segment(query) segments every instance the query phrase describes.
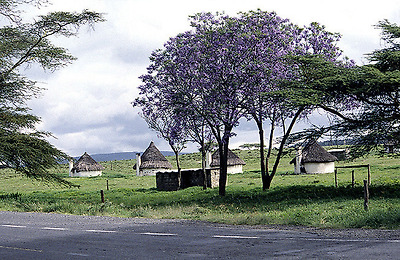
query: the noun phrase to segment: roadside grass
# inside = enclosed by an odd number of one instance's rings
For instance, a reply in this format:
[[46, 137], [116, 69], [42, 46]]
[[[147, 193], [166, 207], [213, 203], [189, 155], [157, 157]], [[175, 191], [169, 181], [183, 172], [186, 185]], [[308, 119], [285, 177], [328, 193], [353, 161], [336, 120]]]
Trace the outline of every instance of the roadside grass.
[[[219, 197], [217, 188], [204, 190], [199, 186], [173, 192], [156, 191], [154, 176], [136, 177], [132, 168], [136, 160], [117, 161], [101, 163], [106, 168], [103, 176], [88, 178], [69, 178], [73, 183], [80, 185], [80, 188], [70, 188], [60, 187], [54, 184], [45, 184], [22, 177], [9, 170], [0, 170], [0, 209], [13, 211], [44, 212], [85, 215], [100, 215], [125, 217], [170, 218], [191, 219], [238, 225], [244, 224], [253, 225], [297, 225], [327, 228], [365, 228], [400, 229], [400, 159], [374, 156], [358, 160], [354, 162], [339, 163], [340, 165], [361, 164], [371, 163], [372, 178], [371, 195], [368, 212], [363, 209], [363, 181], [366, 177], [366, 169], [356, 169], [356, 180], [355, 187], [351, 188], [351, 169], [339, 169], [338, 176], [339, 188], [334, 188], [334, 174], [306, 175], [292, 175], [293, 166], [289, 164], [290, 157], [284, 158], [270, 190], [262, 192], [260, 174], [258, 170], [257, 151], [241, 151], [240, 156], [248, 163], [243, 174], [229, 175], [226, 197]], [[187, 168], [199, 167], [200, 155], [182, 155], [182, 164]], [[68, 167], [64, 165], [52, 171], [67, 178]], [[105, 203], [101, 203], [99, 190], [104, 190]]]

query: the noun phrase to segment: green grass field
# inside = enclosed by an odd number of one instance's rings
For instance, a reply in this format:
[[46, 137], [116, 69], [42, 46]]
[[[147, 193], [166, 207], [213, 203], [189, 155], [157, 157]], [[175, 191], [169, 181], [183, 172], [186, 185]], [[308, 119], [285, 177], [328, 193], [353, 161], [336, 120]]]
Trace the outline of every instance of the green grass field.
[[[400, 158], [371, 156], [356, 161], [336, 164], [341, 165], [371, 164], [372, 177], [371, 194], [368, 212], [363, 209], [363, 180], [367, 178], [367, 169], [356, 169], [356, 186], [351, 188], [351, 169], [340, 169], [338, 175], [338, 189], [334, 184], [334, 174], [306, 175], [293, 175], [293, 165], [288, 164], [292, 157], [284, 158], [274, 179], [270, 190], [262, 192], [260, 174], [258, 170], [258, 151], [237, 151], [238, 155], [246, 161], [243, 174], [229, 175], [226, 197], [219, 197], [217, 188], [204, 190], [199, 186], [173, 192], [156, 191], [155, 176], [136, 177], [132, 167], [136, 160], [101, 162], [105, 169], [102, 177], [82, 178], [68, 178], [72, 183], [80, 185], [80, 188], [66, 188], [51, 184], [46, 184], [23, 177], [10, 170], [0, 170], [0, 210], [42, 212], [51, 212], [69, 214], [118, 216], [123, 217], [174, 218], [191, 219], [233, 224], [266, 225], [272, 224], [285, 225], [300, 225], [327, 228], [367, 228], [396, 229], [400, 228]], [[183, 154], [181, 161], [183, 168], [200, 167], [200, 154]], [[52, 170], [63, 177], [68, 177], [67, 165]], [[105, 203], [101, 203], [100, 190], [104, 190]], [[169, 160], [174, 164], [172, 156]]]

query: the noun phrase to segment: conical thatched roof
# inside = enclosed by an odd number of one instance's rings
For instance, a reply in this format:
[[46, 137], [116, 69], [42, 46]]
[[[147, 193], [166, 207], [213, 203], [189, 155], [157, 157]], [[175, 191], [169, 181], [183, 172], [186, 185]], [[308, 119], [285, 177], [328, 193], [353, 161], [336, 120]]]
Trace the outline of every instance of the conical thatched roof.
[[[245, 165], [246, 163], [234, 153], [229, 149], [228, 150], [228, 158], [227, 165], [230, 166], [241, 165]], [[212, 167], [216, 167], [220, 165], [220, 158], [219, 149], [217, 149], [212, 155], [212, 161], [210, 165]]]
[[[141, 157], [141, 160], [140, 169], [156, 169], [160, 168], [165, 169], [169, 169], [173, 168], [173, 167], [165, 157], [158, 149], [152, 141], [147, 149], [146, 149]], [[136, 165], [135, 164], [134, 169], [136, 169]]]
[[86, 152], [78, 159], [79, 160], [75, 162], [72, 170], [77, 172], [92, 171], [100, 171], [104, 169], [104, 167], [98, 163], [89, 155]]
[[320, 145], [314, 140], [312, 140], [307, 143], [302, 152], [302, 163], [325, 162], [329, 162], [338, 161], [337, 157], [329, 153]]

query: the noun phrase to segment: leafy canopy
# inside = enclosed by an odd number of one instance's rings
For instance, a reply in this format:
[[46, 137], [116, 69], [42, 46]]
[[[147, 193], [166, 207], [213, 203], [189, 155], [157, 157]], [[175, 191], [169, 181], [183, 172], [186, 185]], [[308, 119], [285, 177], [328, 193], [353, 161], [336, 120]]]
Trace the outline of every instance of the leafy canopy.
[[272, 115], [277, 118], [275, 111], [281, 110], [279, 117], [294, 118], [294, 123], [301, 114], [309, 113], [314, 107], [309, 100], [304, 101], [297, 99], [297, 103], [287, 94], [291, 89], [282, 83], [287, 82], [300, 82], [305, 83], [302, 77], [306, 78], [298, 65], [287, 57], [294, 56], [319, 55], [328, 60], [334, 61], [342, 54], [336, 45], [340, 35], [328, 32], [316, 22], [302, 29], [275, 14], [259, 10], [246, 13], [239, 13], [237, 17], [231, 17], [223, 14], [199, 13], [190, 18], [192, 30], [173, 37], [160, 49], [153, 52], [150, 58], [151, 63], [145, 75], [141, 76], [140, 96], [134, 104], [142, 106], [142, 112], [152, 114], [160, 110], [168, 109], [174, 113], [180, 111], [175, 116], [171, 116], [166, 120], [178, 120], [184, 123], [190, 118], [201, 118], [208, 126], [219, 146], [221, 162], [220, 167], [220, 194], [223, 195], [226, 180], [227, 152], [230, 139], [234, 134], [233, 130], [242, 118], [254, 118], [259, 126]]

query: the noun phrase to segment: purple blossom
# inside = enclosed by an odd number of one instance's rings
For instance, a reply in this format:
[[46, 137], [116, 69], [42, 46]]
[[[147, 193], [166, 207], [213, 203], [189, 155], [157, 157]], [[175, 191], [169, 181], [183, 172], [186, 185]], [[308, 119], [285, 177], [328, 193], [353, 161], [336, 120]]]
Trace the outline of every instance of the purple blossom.
[[[234, 129], [242, 117], [253, 118], [259, 126], [266, 119], [274, 120], [293, 117], [298, 111], [287, 106], [288, 101], [282, 95], [274, 94], [282, 90], [282, 82], [301, 80], [301, 72], [299, 66], [289, 57], [299, 55], [318, 55], [335, 62], [342, 54], [336, 44], [341, 35], [327, 32], [323, 26], [315, 22], [303, 28], [293, 24], [287, 19], [280, 18], [276, 13], [258, 10], [245, 13], [239, 13], [237, 17], [232, 17], [222, 14], [201, 13], [191, 16], [190, 22], [193, 29], [171, 38], [164, 44], [164, 48], [153, 52], [150, 58], [151, 63], [145, 75], [141, 76], [140, 96], [133, 104], [141, 106], [143, 115], [152, 116], [169, 111], [172, 116], [168, 120], [176, 120], [183, 122], [195, 115], [206, 123], [220, 146], [221, 153], [227, 148]], [[186, 127], [177, 125], [172, 127], [171, 136], [177, 139]], [[226, 169], [223, 161], [225, 156], [221, 156], [221, 177], [226, 179]], [[311, 109], [304, 109], [303, 115], [310, 113]], [[219, 186], [225, 186], [223, 179]]]

